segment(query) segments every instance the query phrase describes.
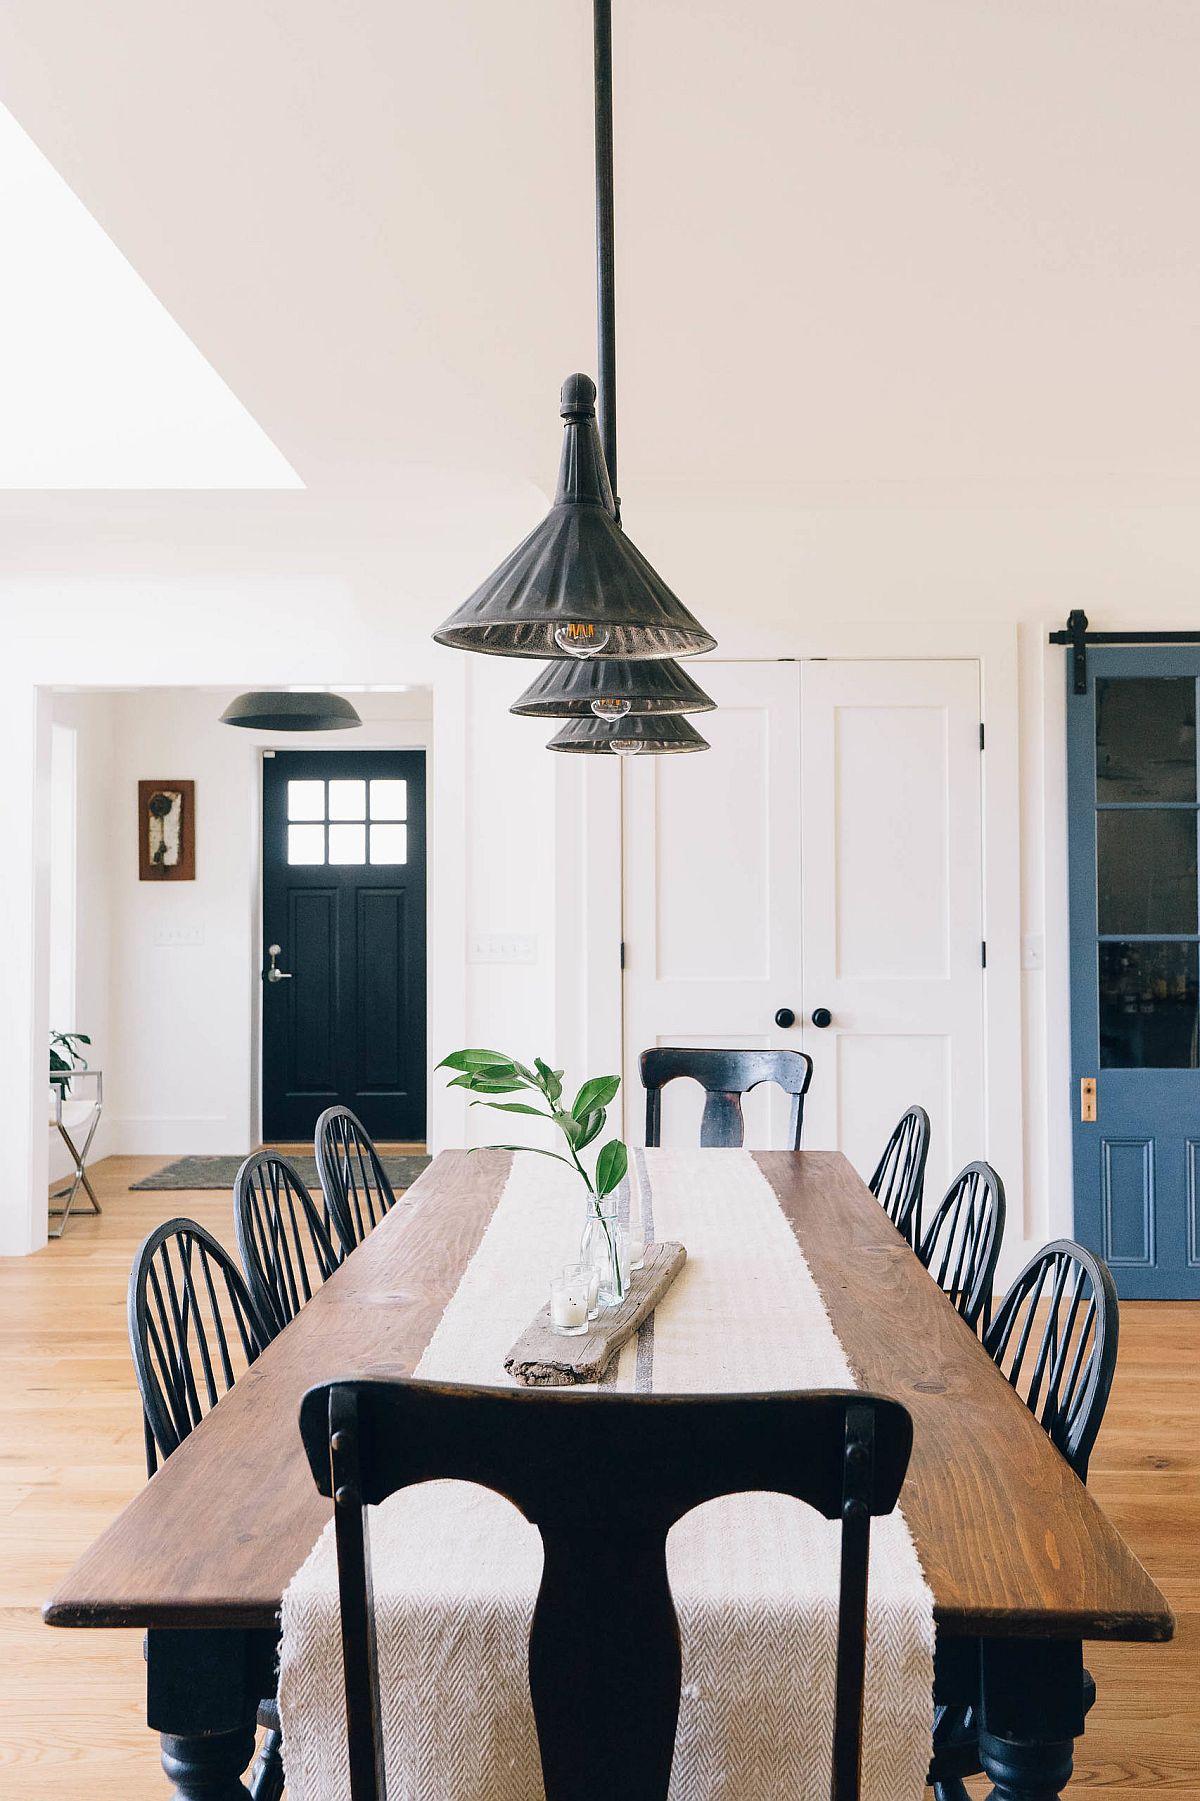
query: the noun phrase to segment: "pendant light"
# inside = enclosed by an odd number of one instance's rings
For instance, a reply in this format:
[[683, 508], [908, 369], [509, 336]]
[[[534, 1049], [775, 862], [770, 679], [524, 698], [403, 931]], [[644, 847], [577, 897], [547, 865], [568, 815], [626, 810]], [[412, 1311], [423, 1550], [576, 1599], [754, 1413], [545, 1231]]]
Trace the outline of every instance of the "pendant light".
[[715, 639], [694, 617], [622, 531], [616, 487], [615, 348], [611, 0], [594, 0], [597, 261], [600, 421], [596, 424], [596, 387], [585, 374], [569, 377], [562, 388], [561, 411], [565, 428], [557, 491], [549, 514], [434, 635], [437, 642], [463, 649], [510, 656], [590, 658], [604, 653], [623, 662], [689, 656], [715, 648]]
[[355, 707], [345, 698], [331, 692], [249, 691], [236, 697], [220, 715], [221, 722], [233, 726], [270, 732], [303, 732], [341, 730], [361, 725], [362, 721]]
[[614, 721], [630, 714], [668, 715], [712, 711], [716, 705], [680, 664], [671, 658], [632, 661], [600, 657], [580, 660], [558, 659], [550, 663], [509, 709], [516, 715], [553, 718], [596, 717]]
[[616, 721], [595, 717], [570, 719], [549, 742], [548, 748], [554, 751], [588, 754], [614, 754], [623, 756], [685, 753], [709, 749], [708, 743], [687, 719], [677, 714], [631, 714]]

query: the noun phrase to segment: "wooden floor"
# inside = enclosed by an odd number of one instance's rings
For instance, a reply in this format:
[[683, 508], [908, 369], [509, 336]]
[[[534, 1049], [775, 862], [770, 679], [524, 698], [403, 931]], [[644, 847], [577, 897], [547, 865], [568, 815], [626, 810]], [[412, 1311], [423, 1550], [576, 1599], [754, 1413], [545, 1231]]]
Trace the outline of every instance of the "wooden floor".
[[[144, 1481], [141, 1423], [126, 1338], [125, 1293], [132, 1254], [146, 1231], [176, 1211], [196, 1217], [232, 1248], [230, 1197], [222, 1192], [129, 1193], [128, 1184], [161, 1165], [162, 1158], [110, 1158], [96, 1167], [103, 1217], [72, 1220], [66, 1237], [32, 1258], [0, 1262], [0, 1801], [164, 1801], [169, 1789], [158, 1768], [156, 1742], [143, 1725], [144, 1672], [139, 1634], [49, 1630], [39, 1623], [39, 1605], [71, 1562]], [[1163, 1787], [1200, 1797], [1200, 1305], [1142, 1303], [1123, 1306], [1121, 1354], [1108, 1419], [1093, 1460], [1091, 1485], [1167, 1595], [1178, 1615], [1178, 1635], [1172, 1646], [1088, 1648], [1101, 1695], [1087, 1735], [1078, 1748], [1076, 1784], [1109, 1789], [1136, 1801]]]

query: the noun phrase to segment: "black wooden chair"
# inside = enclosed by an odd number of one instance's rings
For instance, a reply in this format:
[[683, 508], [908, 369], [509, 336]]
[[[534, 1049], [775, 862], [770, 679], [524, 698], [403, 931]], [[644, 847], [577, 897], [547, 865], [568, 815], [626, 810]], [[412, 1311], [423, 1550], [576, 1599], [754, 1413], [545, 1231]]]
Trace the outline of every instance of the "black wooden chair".
[[997, 1172], [986, 1162], [971, 1162], [957, 1175], [921, 1237], [917, 1254], [968, 1324], [975, 1328], [990, 1317], [991, 1289], [1003, 1236], [1006, 1209], [1003, 1184]]
[[901, 1234], [912, 1246], [920, 1243], [920, 1215], [930, 1137], [930, 1123], [927, 1111], [915, 1104], [902, 1115], [891, 1135], [869, 1183], [869, 1187]]
[[[1044, 1247], [1015, 1278], [984, 1337], [984, 1345], [1079, 1478], [1086, 1481], [1089, 1459], [1104, 1415], [1115, 1370], [1119, 1330], [1119, 1304], [1113, 1279], [1105, 1262], [1071, 1240], [1056, 1240]], [[966, 1801], [965, 1778], [981, 1773], [975, 1706], [972, 1702], [935, 1707], [934, 1753], [928, 1778], [940, 1801]], [[951, 1694], [964, 1685], [971, 1690], [977, 1661], [977, 1641], [948, 1640], [938, 1647], [935, 1688]], [[1084, 1670], [1083, 1707], [1088, 1712], [1095, 1701], [1095, 1680]]]
[[234, 1182], [234, 1208], [238, 1248], [246, 1280], [258, 1312], [272, 1337], [282, 1330], [339, 1263], [328, 1231], [328, 1218], [317, 1207], [295, 1167], [280, 1154], [268, 1150], [254, 1153], [242, 1163]]
[[[833, 1801], [858, 1801], [870, 1519], [894, 1509], [911, 1448], [911, 1420], [900, 1403], [857, 1392], [699, 1396], [635, 1396], [469, 1388], [421, 1382], [364, 1380], [314, 1387], [301, 1402], [300, 1431], [319, 1491], [334, 1499], [352, 1801], [384, 1801], [383, 1757], [366, 1508], [413, 1484], [448, 1478], [480, 1484], [502, 1493], [541, 1531], [545, 1561], [529, 1643], [529, 1678], [547, 1801], [612, 1801], [615, 1786], [624, 1801], [666, 1801], [680, 1694], [680, 1642], [667, 1576], [665, 1545], [671, 1524], [700, 1504], [727, 1493], [755, 1490], [790, 1494], [841, 1525], [841, 1576], [830, 1792]], [[590, 1657], [581, 1683], [580, 1626], [593, 1615], [602, 1596], [605, 1641], [631, 1655]]]
[[[176, 1217], [159, 1226], [146, 1238], [133, 1261], [128, 1292], [128, 1332], [142, 1406], [148, 1476], [154, 1474], [160, 1458], [166, 1460], [265, 1347], [269, 1336], [237, 1265], [220, 1244], [195, 1221]], [[272, 1696], [259, 1703], [258, 1724], [266, 1729], [251, 1784], [252, 1801], [280, 1801], [284, 1787], [278, 1705]]]
[[339, 1240], [343, 1257], [349, 1254], [396, 1203], [396, 1195], [370, 1136], [355, 1114], [343, 1106], [334, 1106], [321, 1113], [315, 1129], [315, 1157], [326, 1206]]
[[1044, 1247], [1016, 1277], [985, 1334], [983, 1344], [1081, 1480], [1086, 1480], [1090, 1455], [1104, 1415], [1116, 1365], [1119, 1328], [1119, 1304], [1113, 1279], [1105, 1262], [1071, 1240], [1056, 1240]]
[[788, 1134], [788, 1149], [800, 1148], [803, 1120], [803, 1101], [812, 1077], [812, 1058], [798, 1051], [655, 1047], [640, 1054], [640, 1071], [646, 1094], [646, 1147], [657, 1147], [661, 1140], [661, 1091], [669, 1081], [690, 1077], [706, 1090], [701, 1126], [702, 1147], [740, 1147], [744, 1141], [743, 1096], [763, 1082], [774, 1082], [792, 1097]]

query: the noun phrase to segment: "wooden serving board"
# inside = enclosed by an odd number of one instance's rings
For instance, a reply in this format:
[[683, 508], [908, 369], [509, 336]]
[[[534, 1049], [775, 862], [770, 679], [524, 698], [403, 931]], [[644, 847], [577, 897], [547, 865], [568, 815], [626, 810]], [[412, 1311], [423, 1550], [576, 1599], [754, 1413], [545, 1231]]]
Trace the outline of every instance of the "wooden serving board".
[[571, 1336], [556, 1332], [550, 1324], [550, 1309], [547, 1303], [514, 1345], [505, 1360], [505, 1370], [525, 1386], [566, 1386], [598, 1382], [618, 1351], [656, 1307], [685, 1264], [687, 1252], [681, 1243], [666, 1241], [645, 1246], [643, 1268], [632, 1272], [627, 1293], [619, 1305], [600, 1312], [585, 1335]]

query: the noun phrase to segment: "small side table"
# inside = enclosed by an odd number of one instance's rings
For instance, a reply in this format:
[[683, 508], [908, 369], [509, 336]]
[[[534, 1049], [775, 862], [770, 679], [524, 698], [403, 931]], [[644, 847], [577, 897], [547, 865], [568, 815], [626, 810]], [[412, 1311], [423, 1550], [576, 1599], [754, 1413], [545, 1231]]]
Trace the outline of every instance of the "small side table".
[[[87, 1174], [86, 1160], [101, 1117], [103, 1105], [103, 1075], [100, 1069], [85, 1068], [73, 1072], [69, 1083], [51, 1082], [50, 1111], [50, 1126], [56, 1130], [67, 1148], [74, 1166], [73, 1176], [64, 1179], [64, 1184], [50, 1191], [50, 1201], [62, 1203], [49, 1209], [50, 1218], [60, 1220], [57, 1228], [51, 1227], [47, 1236], [59, 1239], [63, 1234], [80, 1186], [84, 1188], [94, 1214], [99, 1215], [102, 1210]], [[91, 1100], [70, 1096], [67, 1091], [86, 1079], [95, 1083]], [[86, 1133], [79, 1148], [75, 1141], [81, 1131]]]

